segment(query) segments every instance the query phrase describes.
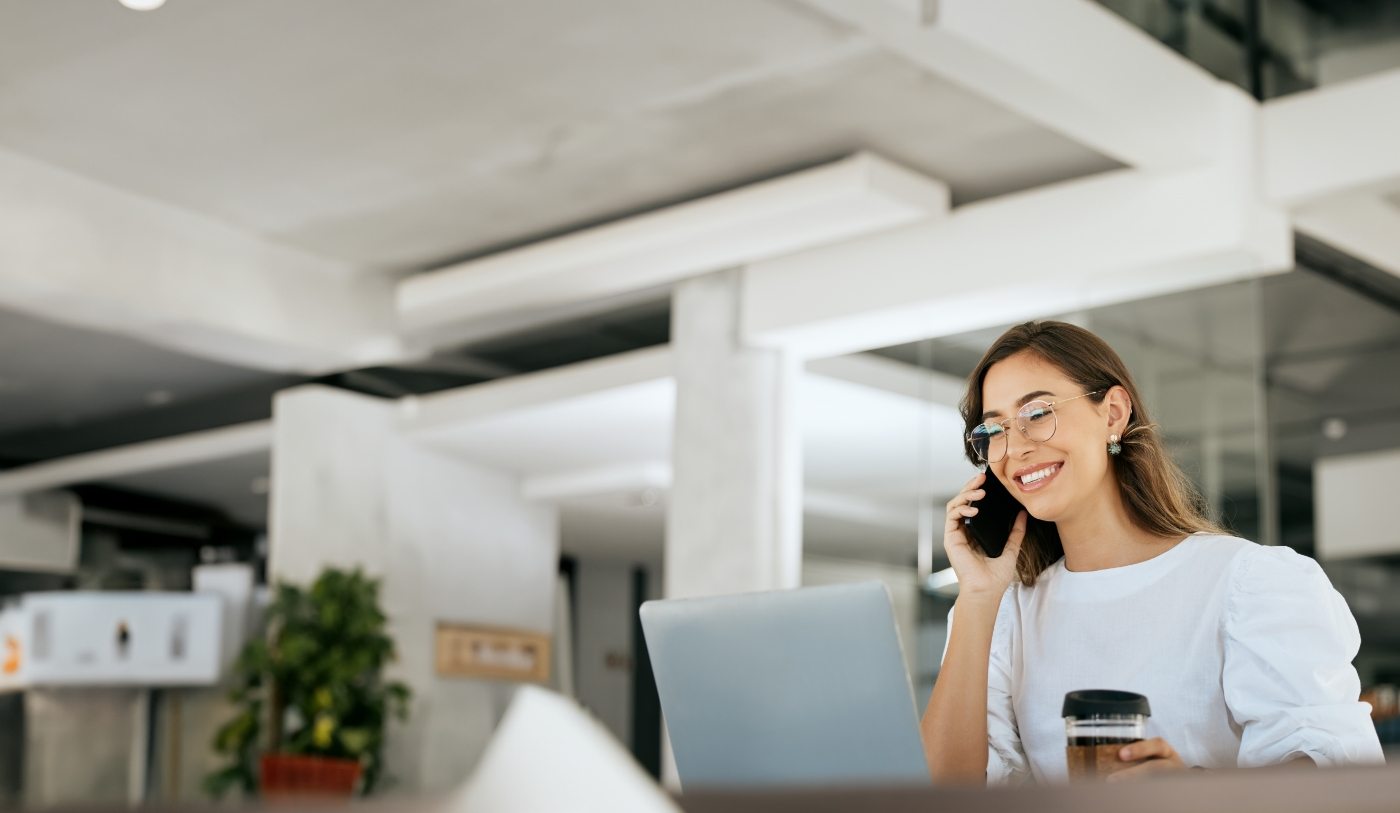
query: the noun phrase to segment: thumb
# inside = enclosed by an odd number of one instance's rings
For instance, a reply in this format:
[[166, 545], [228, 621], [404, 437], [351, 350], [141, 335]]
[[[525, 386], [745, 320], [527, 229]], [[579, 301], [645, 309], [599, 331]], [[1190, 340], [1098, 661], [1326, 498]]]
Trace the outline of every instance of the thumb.
[[1007, 542], [1004, 555], [1015, 561], [1018, 557], [1025, 539], [1028, 522], [1028, 515], [1025, 510], [1021, 510], [1014, 521]]

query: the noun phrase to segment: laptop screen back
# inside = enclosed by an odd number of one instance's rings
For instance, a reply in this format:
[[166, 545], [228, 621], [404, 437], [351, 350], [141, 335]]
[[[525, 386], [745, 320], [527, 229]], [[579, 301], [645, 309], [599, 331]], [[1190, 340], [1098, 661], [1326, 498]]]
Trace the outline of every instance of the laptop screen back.
[[876, 582], [774, 592], [648, 602], [641, 607], [642, 624], [681, 783], [685, 788], [774, 786], [930, 784], [915, 707], [887, 588]]

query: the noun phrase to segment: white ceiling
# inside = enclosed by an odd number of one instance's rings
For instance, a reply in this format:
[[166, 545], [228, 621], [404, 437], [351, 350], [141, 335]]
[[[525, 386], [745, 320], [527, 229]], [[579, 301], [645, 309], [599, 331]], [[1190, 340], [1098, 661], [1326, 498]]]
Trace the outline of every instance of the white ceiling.
[[[675, 390], [673, 378], [658, 378], [531, 406], [517, 406], [477, 419], [457, 422], [433, 432], [430, 443], [478, 463], [527, 477], [635, 464], [658, 463], [669, 465]], [[426, 398], [473, 397], [476, 393], [470, 389], [433, 395]]]
[[204, 360], [124, 337], [50, 322], [11, 310], [0, 309], [0, 434], [22, 430], [60, 429], [107, 417], [196, 400], [218, 392], [278, 379], [266, 373]]
[[798, 3], [779, 0], [595, 0], [586, 4], [556, 0], [415, 0], [412, 4], [367, 0], [173, 0], [155, 13], [130, 13], [112, 0], [47, 0], [1, 3], [0, 146], [127, 190], [208, 214], [267, 238], [367, 267], [414, 267], [694, 196], [867, 148], [948, 182], [959, 200], [975, 199], [1106, 169], [1112, 162], [884, 53], [862, 36]]
[[265, 527], [267, 521], [270, 460], [270, 450], [245, 453], [210, 461], [124, 476], [103, 481], [105, 485], [219, 508], [231, 518], [255, 528]]
[[[0, 151], [14, 152], [125, 190], [207, 215], [261, 237], [348, 262], [364, 271], [416, 269], [714, 192], [866, 149], [948, 182], [959, 203], [1108, 169], [1114, 163], [883, 51], [862, 35], [793, 0], [595, 0], [586, 4], [557, 0], [414, 0], [413, 4], [363, 0], [172, 0], [155, 13], [131, 13], [113, 0], [9, 0], [0, 3]], [[0, 311], [0, 338], [9, 352], [0, 355], [0, 433], [70, 425], [143, 408], [145, 394], [164, 390], [180, 401], [248, 384], [249, 372], [203, 362], [101, 333]]]

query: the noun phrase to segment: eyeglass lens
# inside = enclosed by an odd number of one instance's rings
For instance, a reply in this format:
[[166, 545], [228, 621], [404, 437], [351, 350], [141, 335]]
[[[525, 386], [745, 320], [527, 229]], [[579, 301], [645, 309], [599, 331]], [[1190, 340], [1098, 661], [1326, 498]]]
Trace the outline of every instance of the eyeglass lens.
[[[1027, 438], [1034, 442], [1045, 442], [1052, 438], [1056, 429], [1056, 421], [1053, 405], [1043, 401], [1030, 401], [1018, 411], [1016, 418], [1017, 425]], [[973, 450], [984, 461], [992, 463], [1000, 461], [1007, 453], [1008, 441], [1005, 424], [996, 422], [987, 422], [974, 428], [967, 439]]]

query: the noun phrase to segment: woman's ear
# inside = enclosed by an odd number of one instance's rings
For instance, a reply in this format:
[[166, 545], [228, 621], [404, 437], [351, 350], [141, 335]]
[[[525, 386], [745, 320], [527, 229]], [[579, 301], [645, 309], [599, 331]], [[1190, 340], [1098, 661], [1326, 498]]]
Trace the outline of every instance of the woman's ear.
[[1128, 391], [1122, 385], [1115, 385], [1109, 389], [1104, 401], [1107, 406], [1108, 430], [1110, 434], [1123, 435], [1125, 431], [1132, 414], [1133, 405]]

